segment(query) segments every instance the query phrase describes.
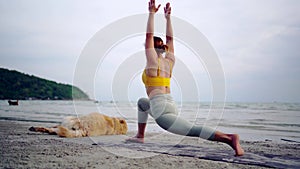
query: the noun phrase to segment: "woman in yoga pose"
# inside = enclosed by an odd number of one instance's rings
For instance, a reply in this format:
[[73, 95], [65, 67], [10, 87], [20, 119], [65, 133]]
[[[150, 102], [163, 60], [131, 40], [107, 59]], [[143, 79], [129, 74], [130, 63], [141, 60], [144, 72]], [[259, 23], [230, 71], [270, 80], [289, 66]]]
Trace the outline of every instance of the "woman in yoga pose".
[[171, 8], [170, 3], [167, 3], [164, 10], [166, 21], [166, 44], [164, 44], [162, 39], [154, 36], [154, 20], [155, 14], [159, 9], [161, 5], [155, 6], [155, 0], [150, 0], [149, 5], [149, 14], [147, 26], [145, 49], [147, 64], [142, 76], [142, 79], [144, 83], [148, 97], [139, 99], [138, 104], [138, 131], [136, 136], [127, 140], [128, 141], [143, 143], [146, 125], [149, 113], [153, 117], [159, 126], [170, 132], [181, 135], [195, 137], [199, 137], [213, 141], [219, 141], [227, 144], [233, 148], [236, 156], [240, 156], [244, 154], [244, 151], [241, 147], [239, 141], [239, 136], [236, 134], [227, 134], [214, 130], [211, 128], [203, 126], [197, 126], [179, 117], [178, 116], [178, 111], [174, 102], [170, 94], [170, 79], [172, 75], [172, 71], [175, 61], [173, 41], [173, 33], [171, 21]]

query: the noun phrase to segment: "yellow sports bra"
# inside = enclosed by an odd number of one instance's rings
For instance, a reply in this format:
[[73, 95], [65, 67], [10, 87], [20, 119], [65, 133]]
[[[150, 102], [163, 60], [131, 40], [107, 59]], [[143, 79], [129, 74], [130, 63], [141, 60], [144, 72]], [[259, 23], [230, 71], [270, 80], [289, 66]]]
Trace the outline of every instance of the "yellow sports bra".
[[146, 87], [153, 86], [158, 86], [156, 87], [161, 86], [170, 87], [170, 81], [172, 73], [172, 66], [170, 62], [170, 77], [160, 77], [160, 68], [159, 66], [160, 62], [160, 58], [158, 58], [158, 62], [157, 77], [152, 77], [147, 75], [146, 72], [146, 68], [144, 71], [142, 76], [142, 80]]

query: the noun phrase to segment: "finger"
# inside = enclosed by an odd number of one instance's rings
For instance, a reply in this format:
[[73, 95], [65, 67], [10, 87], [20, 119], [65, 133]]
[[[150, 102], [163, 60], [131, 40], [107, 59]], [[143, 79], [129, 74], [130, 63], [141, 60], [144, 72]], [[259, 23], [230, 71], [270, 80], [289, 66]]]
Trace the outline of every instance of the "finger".
[[166, 8], [169, 8], [170, 7], [170, 3], [169, 2], [166, 4]]
[[171, 12], [171, 7], [167, 8], [166, 6], [164, 9], [164, 12], [170, 14]]
[[161, 5], [160, 3], [157, 8], [157, 12], [158, 11]]
[[165, 7], [164, 6], [165, 13], [169, 11], [170, 11], [170, 7], [171, 9], [170, 4], [171, 3], [167, 3]]

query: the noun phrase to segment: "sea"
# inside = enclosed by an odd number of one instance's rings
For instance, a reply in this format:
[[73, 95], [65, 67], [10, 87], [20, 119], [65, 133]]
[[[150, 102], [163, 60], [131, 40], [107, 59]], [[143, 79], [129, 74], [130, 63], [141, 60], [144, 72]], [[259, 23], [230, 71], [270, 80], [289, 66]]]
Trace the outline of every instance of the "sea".
[[[231, 102], [215, 104], [207, 102], [188, 102], [184, 103], [178, 103], [177, 106], [179, 112], [179, 116], [196, 125], [203, 125], [211, 127], [219, 131], [227, 133], [236, 133], [240, 135], [241, 140], [250, 141], [263, 141], [286, 142], [291, 142], [300, 143], [300, 103], [281, 103], [277, 102], [269, 103], [245, 103]], [[9, 106], [7, 100], [0, 100], [0, 124], [2, 120], [18, 122], [18, 121], [31, 123], [36, 122], [43, 123], [47, 126], [55, 125], [60, 123], [65, 116], [81, 116], [93, 112], [99, 112], [108, 116], [124, 118], [127, 122], [129, 131], [135, 132], [137, 129], [137, 109], [136, 102], [121, 102], [105, 101], [101, 102], [91, 101], [71, 101], [33, 100], [20, 100], [18, 106]], [[153, 119], [149, 116], [146, 132], [166, 132], [158, 126]]]

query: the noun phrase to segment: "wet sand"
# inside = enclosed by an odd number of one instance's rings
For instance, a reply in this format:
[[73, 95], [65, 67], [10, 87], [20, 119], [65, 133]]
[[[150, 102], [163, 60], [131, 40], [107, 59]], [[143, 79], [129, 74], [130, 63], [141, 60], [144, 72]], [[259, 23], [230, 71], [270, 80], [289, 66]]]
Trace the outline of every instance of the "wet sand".
[[300, 168], [300, 144], [286, 141], [281, 143], [277, 143], [270, 141], [240, 141], [246, 153], [243, 157], [235, 157], [233, 152], [229, 146], [221, 143], [212, 142], [200, 139], [183, 137], [167, 133], [148, 133], [144, 144], [132, 143], [127, 143], [123, 141], [135, 134], [130, 132], [125, 136], [104, 136], [89, 138], [61, 138], [55, 135], [50, 135], [32, 132], [27, 129], [32, 126], [53, 126], [53, 124], [42, 123], [5, 121], [0, 121], [1, 159], [0, 168], [199, 168], [244, 168], [248, 169], [253, 168]]

